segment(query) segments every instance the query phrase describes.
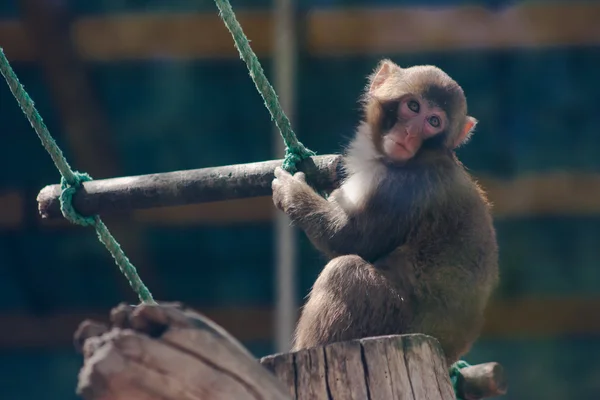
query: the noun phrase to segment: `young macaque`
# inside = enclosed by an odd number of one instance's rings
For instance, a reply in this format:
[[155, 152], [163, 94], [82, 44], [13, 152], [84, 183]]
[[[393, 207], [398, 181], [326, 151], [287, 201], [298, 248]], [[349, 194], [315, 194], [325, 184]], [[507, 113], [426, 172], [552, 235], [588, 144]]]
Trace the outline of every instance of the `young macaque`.
[[476, 119], [467, 114], [467, 103], [462, 88], [442, 70], [433, 66], [401, 67], [388, 60], [383, 60], [371, 76], [363, 100], [365, 116], [344, 156], [345, 180], [327, 199], [317, 194], [306, 182], [302, 172], [291, 175], [278, 167], [272, 185], [274, 202], [329, 260], [316, 281], [303, 308], [295, 333], [295, 350], [359, 338], [393, 334], [422, 333], [438, 338], [450, 365], [466, 353], [478, 336], [483, 322], [484, 308], [498, 280], [498, 249], [488, 202], [484, 193], [469, 175], [455, 155], [454, 149], [467, 141], [477, 123]]

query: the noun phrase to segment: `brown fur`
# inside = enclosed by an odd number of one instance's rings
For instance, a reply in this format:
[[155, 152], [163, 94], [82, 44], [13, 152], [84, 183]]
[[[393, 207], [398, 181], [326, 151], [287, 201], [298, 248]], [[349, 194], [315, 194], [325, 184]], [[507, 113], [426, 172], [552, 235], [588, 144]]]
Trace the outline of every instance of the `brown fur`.
[[[479, 334], [485, 306], [498, 278], [497, 245], [489, 205], [484, 194], [458, 161], [450, 145], [458, 137], [466, 122], [466, 101], [460, 86], [438, 68], [421, 66], [405, 69], [392, 64], [395, 72], [373, 94], [364, 98], [366, 116], [344, 158], [348, 179], [325, 200], [306, 184], [301, 173], [292, 176], [278, 169], [273, 185], [273, 200], [330, 260], [314, 284], [297, 326], [294, 350], [363, 337], [408, 333], [423, 333], [436, 337], [440, 342], [450, 364], [466, 353]], [[445, 111], [450, 121], [446, 131], [424, 143], [413, 159], [399, 166], [389, 161], [381, 151], [380, 142], [384, 133], [381, 128], [386, 103], [395, 101], [407, 93], [419, 94]]]

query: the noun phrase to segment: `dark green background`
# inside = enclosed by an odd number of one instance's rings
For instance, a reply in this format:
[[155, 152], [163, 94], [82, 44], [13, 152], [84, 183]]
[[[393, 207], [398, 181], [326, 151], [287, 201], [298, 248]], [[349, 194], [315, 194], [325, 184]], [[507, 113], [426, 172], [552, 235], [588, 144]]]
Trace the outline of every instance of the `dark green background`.
[[[458, 154], [473, 172], [506, 178], [533, 172], [564, 170], [575, 172], [600, 172], [600, 139], [597, 107], [600, 103], [599, 47], [447, 52], [390, 56], [399, 64], [436, 63], [462, 84], [468, 97], [471, 114], [481, 120], [473, 140]], [[241, 60], [180, 61], [164, 60], [88, 64], [96, 94], [109, 117], [124, 174], [130, 175], [272, 159], [271, 122]], [[154, 262], [168, 298], [205, 306], [272, 306], [274, 299], [273, 232], [271, 222], [230, 227], [145, 228], [142, 232], [146, 251]], [[117, 285], [116, 267], [91, 230], [43, 230], [32, 221], [17, 232], [0, 232], [0, 312], [45, 313], [106, 309], [123, 300]], [[501, 251], [502, 284], [497, 297], [598, 296], [600, 289], [600, 216], [507, 218], [496, 222]], [[467, 359], [471, 363], [496, 360], [506, 366], [511, 386], [507, 399], [593, 399], [600, 389], [600, 340], [596, 336], [541, 338], [481, 338]], [[297, 80], [298, 100], [295, 129], [304, 144], [320, 153], [337, 152], [352, 133], [358, 118], [357, 100], [365, 79], [380, 57], [315, 58], [303, 53], [299, 59]], [[31, 200], [29, 211], [33, 220], [36, 194], [41, 187], [59, 180], [58, 173], [4, 83], [0, 87], [0, 128], [3, 152], [0, 161], [0, 188], [25, 190]], [[0, 352], [0, 398], [5, 399], [73, 399], [80, 359], [70, 347], [62, 349]], [[212, 1], [123, 1], [73, 0], [65, 2], [80, 15], [148, 11], [216, 10]], [[62, 135], [61, 125], [38, 65], [14, 62], [13, 67], [69, 159], [72, 152]], [[345, 1], [305, 0], [300, 7], [342, 7], [349, 4], [440, 5], [484, 4], [495, 8], [509, 2], [413, 1]], [[301, 236], [299, 301], [304, 296], [322, 266], [318, 256]], [[0, 18], [18, 17], [14, 1], [0, 2]], [[257, 356], [273, 352], [272, 343], [245, 343]], [[232, 1], [234, 6], [268, 7], [272, 3], [265, 0]], [[271, 60], [261, 59], [268, 74]]]

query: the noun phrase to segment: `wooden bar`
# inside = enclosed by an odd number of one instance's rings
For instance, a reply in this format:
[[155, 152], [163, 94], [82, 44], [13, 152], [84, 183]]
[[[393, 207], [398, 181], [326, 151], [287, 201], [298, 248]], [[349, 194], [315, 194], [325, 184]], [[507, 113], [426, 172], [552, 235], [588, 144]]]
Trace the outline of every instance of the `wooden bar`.
[[469, 366], [460, 370], [460, 374], [457, 381], [457, 392], [460, 398], [467, 400], [476, 400], [484, 398], [494, 397], [506, 394], [507, 390], [507, 379], [505, 375], [503, 367], [499, 364], [495, 362]]
[[[271, 183], [274, 178], [273, 172], [277, 166], [281, 166], [283, 160], [271, 160], [262, 162], [205, 168], [127, 177], [114, 178], [85, 182], [73, 198], [75, 209], [84, 216], [97, 214], [104, 215], [115, 213], [125, 213], [134, 210], [168, 206], [174, 206], [271, 195]], [[335, 187], [343, 174], [340, 155], [323, 155], [309, 158], [299, 164], [298, 168], [306, 174], [307, 182], [317, 190], [329, 190]], [[60, 209], [59, 197], [61, 192], [59, 184], [45, 186], [37, 196], [39, 212], [42, 218], [63, 218]]]

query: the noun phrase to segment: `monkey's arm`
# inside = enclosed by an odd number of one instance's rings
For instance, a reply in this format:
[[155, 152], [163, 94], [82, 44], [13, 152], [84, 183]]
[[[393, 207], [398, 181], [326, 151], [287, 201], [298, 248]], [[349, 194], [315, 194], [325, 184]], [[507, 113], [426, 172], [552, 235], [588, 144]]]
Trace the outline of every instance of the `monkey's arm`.
[[356, 224], [338, 204], [325, 199], [314, 191], [305, 181], [304, 174], [298, 172], [293, 176], [278, 167], [275, 171], [275, 178], [272, 185], [273, 193], [273, 200], [276, 207], [286, 213], [295, 225], [303, 230], [317, 249], [330, 256], [354, 253], [360, 253], [360, 242], [361, 236], [356, 228]]

